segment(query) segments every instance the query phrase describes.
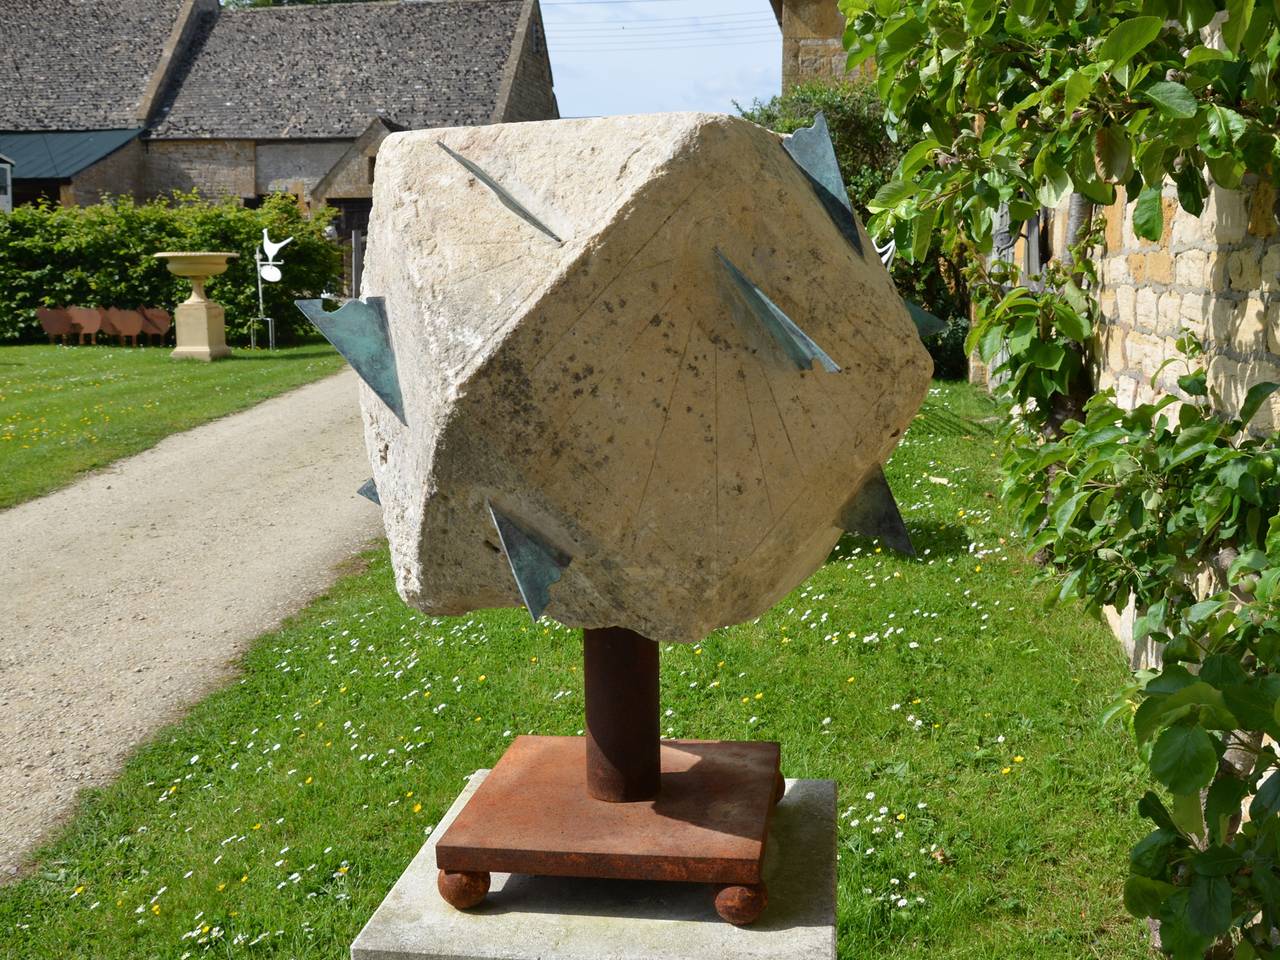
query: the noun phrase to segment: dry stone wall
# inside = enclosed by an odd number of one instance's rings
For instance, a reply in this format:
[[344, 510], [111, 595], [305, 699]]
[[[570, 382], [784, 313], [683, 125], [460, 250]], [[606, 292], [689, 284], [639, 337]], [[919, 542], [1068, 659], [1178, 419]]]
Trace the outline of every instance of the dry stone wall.
[[[1209, 385], [1226, 409], [1236, 407], [1250, 386], [1261, 380], [1280, 380], [1280, 239], [1275, 210], [1276, 197], [1269, 185], [1263, 184], [1236, 191], [1214, 187], [1201, 217], [1183, 212], [1169, 186], [1164, 197], [1165, 229], [1159, 243], [1137, 239], [1132, 227], [1133, 205], [1120, 200], [1106, 210], [1105, 249], [1100, 259], [1102, 323], [1095, 350], [1097, 387], [1115, 389], [1119, 403], [1127, 407], [1152, 400], [1163, 392], [1176, 391], [1175, 379], [1184, 371], [1180, 364], [1171, 365], [1152, 382], [1163, 362], [1178, 354], [1174, 343], [1186, 330], [1203, 340], [1208, 352]], [[1254, 425], [1261, 430], [1280, 430], [1280, 400], [1265, 406]]]

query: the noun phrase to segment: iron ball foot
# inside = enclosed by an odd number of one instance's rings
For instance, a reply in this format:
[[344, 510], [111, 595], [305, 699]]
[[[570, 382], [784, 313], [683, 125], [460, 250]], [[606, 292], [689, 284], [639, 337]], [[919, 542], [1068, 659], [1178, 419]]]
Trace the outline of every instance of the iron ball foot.
[[443, 899], [455, 909], [464, 910], [477, 906], [485, 899], [490, 887], [491, 875], [487, 872], [455, 872], [440, 870], [438, 876], [438, 889]]
[[745, 926], [754, 922], [766, 909], [768, 901], [766, 886], [762, 883], [750, 885], [730, 885], [722, 887], [715, 897], [715, 908], [721, 918], [736, 926]]

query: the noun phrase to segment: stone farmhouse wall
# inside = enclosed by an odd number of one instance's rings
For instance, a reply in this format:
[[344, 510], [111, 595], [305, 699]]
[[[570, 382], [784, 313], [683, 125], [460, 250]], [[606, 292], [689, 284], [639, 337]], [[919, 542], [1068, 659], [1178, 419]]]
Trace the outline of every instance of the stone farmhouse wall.
[[800, 83], [817, 79], [836, 79], [846, 76], [845, 64], [848, 56], [842, 45], [844, 19], [834, 0], [774, 0], [783, 36], [782, 86], [784, 92]]
[[[1226, 410], [1237, 407], [1250, 386], [1261, 380], [1280, 380], [1280, 227], [1277, 223], [1274, 191], [1265, 183], [1237, 191], [1213, 187], [1202, 216], [1195, 217], [1181, 210], [1170, 186], [1164, 199], [1165, 230], [1159, 242], [1138, 240], [1132, 230], [1133, 205], [1120, 201], [1106, 209], [1106, 242], [1101, 257], [1100, 305], [1104, 316], [1095, 353], [1095, 383], [1100, 388], [1114, 388], [1119, 402], [1126, 407], [1149, 401], [1164, 392], [1176, 392], [1176, 378], [1186, 370], [1179, 364], [1170, 365], [1152, 384], [1152, 378], [1165, 360], [1178, 355], [1174, 343], [1186, 330], [1206, 343], [1210, 389]], [[1264, 406], [1254, 425], [1260, 431], [1280, 430], [1280, 400]]]
[[77, 174], [72, 182], [61, 187], [60, 202], [65, 205], [91, 205], [99, 202], [108, 195], [141, 195], [143, 180], [144, 147], [140, 141], [135, 139]]

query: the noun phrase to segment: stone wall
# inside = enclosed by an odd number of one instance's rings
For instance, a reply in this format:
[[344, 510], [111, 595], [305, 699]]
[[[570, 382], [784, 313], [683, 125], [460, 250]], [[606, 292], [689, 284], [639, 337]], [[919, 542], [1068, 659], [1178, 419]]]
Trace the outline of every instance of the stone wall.
[[257, 144], [255, 154], [255, 192], [259, 195], [281, 192], [302, 196], [309, 203], [312, 189], [347, 151], [352, 142], [348, 140], [267, 142]]
[[[1130, 407], [1176, 389], [1175, 379], [1186, 370], [1179, 364], [1169, 365], [1152, 386], [1151, 380], [1165, 360], [1176, 355], [1175, 342], [1185, 330], [1204, 340], [1208, 351], [1209, 386], [1226, 409], [1236, 408], [1251, 384], [1264, 380], [1280, 380], [1280, 247], [1274, 193], [1267, 184], [1234, 191], [1213, 187], [1203, 214], [1197, 218], [1181, 210], [1170, 185], [1164, 198], [1165, 228], [1160, 242], [1138, 240], [1132, 229], [1133, 205], [1120, 200], [1106, 210], [1106, 245], [1099, 264], [1103, 281], [1099, 300], [1105, 321], [1098, 333], [1095, 374], [1098, 388], [1115, 388], [1120, 404]], [[1280, 429], [1279, 399], [1265, 407], [1254, 424], [1260, 430]]]
[[517, 30], [524, 29], [523, 37], [504, 74], [494, 118], [494, 122], [513, 122], [555, 119], [559, 117], [558, 105], [553, 88], [553, 80], [545, 32], [539, 5], [529, 4]]
[[175, 190], [182, 191], [198, 190], [206, 196], [252, 198], [257, 195], [255, 144], [253, 140], [213, 140], [205, 141], [154, 140], [146, 142], [146, 193], [150, 196], [165, 195]]
[[780, 19], [783, 37], [782, 83], [784, 92], [796, 85], [810, 80], [840, 78], [846, 75], [847, 52], [843, 49], [842, 40], [845, 23], [835, 0], [783, 0]]
[[107, 195], [139, 195], [142, 189], [145, 160], [144, 148], [139, 140], [134, 139], [122, 147], [75, 175], [68, 187], [61, 192], [61, 202], [67, 205], [91, 205], [99, 202]]

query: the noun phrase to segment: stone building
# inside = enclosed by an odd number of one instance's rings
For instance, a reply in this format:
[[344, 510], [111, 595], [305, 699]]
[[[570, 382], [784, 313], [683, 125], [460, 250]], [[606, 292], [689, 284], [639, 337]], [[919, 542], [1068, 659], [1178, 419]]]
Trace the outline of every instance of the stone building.
[[[1197, 218], [1180, 209], [1171, 185], [1166, 188], [1164, 232], [1159, 242], [1139, 241], [1132, 229], [1133, 205], [1120, 200], [1106, 210], [1106, 242], [1101, 261], [1102, 286], [1099, 301], [1106, 322], [1099, 331], [1096, 358], [1097, 386], [1115, 388], [1120, 404], [1130, 406], [1153, 399], [1158, 392], [1175, 392], [1175, 379], [1185, 371], [1175, 364], [1161, 373], [1153, 387], [1150, 382], [1165, 360], [1178, 355], [1174, 344], [1184, 330], [1198, 336], [1206, 345], [1209, 388], [1227, 408], [1237, 409], [1249, 387], [1260, 380], [1280, 380], [1280, 225], [1277, 220], [1275, 191], [1265, 182], [1234, 191], [1213, 186], [1203, 213]], [[1253, 425], [1262, 432], [1280, 430], [1280, 400], [1266, 403]]]
[[26, 0], [8, 5], [0, 23], [0, 73], [6, 76], [6, 97], [0, 99], [0, 152], [14, 159], [14, 199], [21, 204], [43, 196], [68, 204], [91, 203], [108, 194], [147, 197], [194, 190], [211, 197], [235, 197], [251, 205], [270, 192], [291, 192], [304, 204], [327, 200], [342, 212], [344, 228], [361, 226], [367, 217], [378, 144], [394, 130], [555, 118], [558, 113], [539, 0], [407, 0], [225, 10], [217, 0]]
[[835, 0], [771, 0], [783, 37], [782, 83], [784, 92], [801, 82], [817, 79], [833, 79], [845, 76], [845, 66], [847, 55], [842, 43], [844, 19]]

